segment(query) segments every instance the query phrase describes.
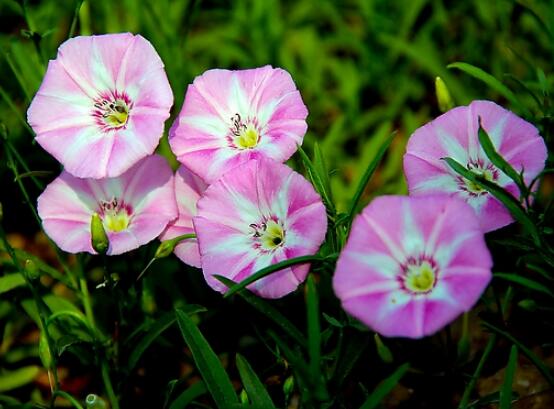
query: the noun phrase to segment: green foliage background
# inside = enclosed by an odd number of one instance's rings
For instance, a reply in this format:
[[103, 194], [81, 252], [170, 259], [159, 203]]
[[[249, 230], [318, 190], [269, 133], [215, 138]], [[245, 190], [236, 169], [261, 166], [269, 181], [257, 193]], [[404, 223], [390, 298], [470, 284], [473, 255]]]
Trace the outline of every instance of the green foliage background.
[[[309, 153], [317, 140], [331, 174], [330, 180], [338, 212], [346, 211], [361, 176], [391, 132], [397, 133], [384, 161], [362, 197], [363, 204], [377, 194], [406, 192], [401, 159], [408, 136], [417, 128], [439, 113], [434, 92], [435, 76], [443, 77], [457, 104], [466, 104], [475, 99], [491, 99], [534, 121], [550, 145], [552, 141], [552, 111], [548, 93], [554, 81], [554, 4], [550, 1], [469, 0], [465, 1], [427, 0], [400, 1], [374, 0], [316, 1], [238, 0], [234, 1], [168, 0], [23, 1], [0, 0], [0, 120], [12, 145], [25, 158], [31, 170], [53, 172], [32, 174], [45, 183], [59, 173], [59, 165], [36, 145], [25, 118], [28, 105], [41, 82], [49, 59], [55, 58], [57, 48], [71, 33], [84, 35], [123, 32], [139, 33], [151, 41], [163, 60], [176, 98], [167, 129], [181, 108], [186, 87], [194, 77], [211, 68], [247, 68], [270, 64], [290, 71], [309, 109], [309, 128], [304, 147]], [[198, 272], [170, 259], [158, 263], [138, 289], [133, 280], [154, 252], [150, 247], [112, 264], [111, 269], [122, 277], [115, 297], [97, 291], [93, 294], [94, 306], [104, 334], [114, 334], [109, 318], [114, 309], [119, 309], [122, 338], [132, 341], [161, 321], [168, 327], [173, 323], [164, 313], [187, 302], [207, 305], [206, 336], [218, 352], [231, 353], [247, 350], [256, 332], [244, 323], [231, 325], [237, 314], [251, 314], [246, 306], [228, 306], [206, 288]], [[126, 408], [141, 401], [161, 408], [169, 380], [183, 378], [182, 340], [173, 326], [171, 336], [157, 340], [154, 346], [159, 362], [151, 356], [142, 362], [141, 373], [124, 363], [133, 352], [128, 348], [114, 370], [115, 382]], [[5, 371], [26, 370], [15, 396], [23, 402], [31, 396], [38, 401], [48, 394], [29, 383], [37, 377], [37, 344], [19, 341], [28, 332], [33, 314], [25, 288], [0, 294], [0, 328], [5, 334], [0, 349], [0, 365]], [[7, 232], [31, 240], [39, 228], [25, 204], [4, 154], [0, 162], [1, 197], [5, 226]], [[372, 352], [358, 378], [362, 392], [348, 392], [336, 402], [337, 407], [351, 407], [393, 371]], [[88, 347], [61, 362], [87, 387], [74, 390], [81, 400], [87, 391], [102, 394], [98, 372], [86, 368], [95, 362], [96, 345], [92, 350]], [[424, 386], [416, 401], [424, 407], [450, 407], [460, 396], [469, 369], [460, 366], [451, 386], [444, 391]], [[81, 300], [57, 288], [56, 258], [51, 255], [51, 281], [42, 281], [41, 294], [51, 311], [70, 309]], [[509, 86], [522, 104], [514, 107], [499, 90], [447, 65], [460, 60], [481, 68]], [[257, 342], [258, 354], [246, 354], [258, 374], [277, 377], [278, 390], [292, 372], [282, 362], [258, 357], [265, 348]], [[401, 358], [433, 353], [433, 346], [417, 347], [411, 345], [400, 348]], [[279, 305], [285, 315], [304, 309], [302, 295]], [[101, 283], [101, 266], [95, 261], [86, 260], [88, 281]], [[327, 311], [337, 311], [332, 295], [319, 292]], [[442, 373], [440, 364], [422, 363], [430, 373]], [[25, 178], [32, 201], [41, 191]], [[68, 348], [89, 342], [80, 338], [64, 344]], [[424, 379], [439, 387], [445, 384], [433, 375]], [[323, 326], [343, 325], [330, 316]], [[166, 140], [159, 149], [171, 158]], [[371, 340], [365, 333], [354, 343]], [[4, 274], [14, 267], [3, 263]], [[70, 267], [79, 263], [73, 258], [68, 259]], [[11, 389], [4, 385], [0, 384], [0, 393]], [[482, 345], [472, 345], [472, 351], [483, 349]], [[293, 320], [304, 326], [303, 317]], [[182, 380], [172, 386], [183, 388]], [[160, 362], [172, 362], [166, 369]], [[105, 355], [113, 359], [113, 349]], [[179, 365], [173, 357], [179, 353]]]

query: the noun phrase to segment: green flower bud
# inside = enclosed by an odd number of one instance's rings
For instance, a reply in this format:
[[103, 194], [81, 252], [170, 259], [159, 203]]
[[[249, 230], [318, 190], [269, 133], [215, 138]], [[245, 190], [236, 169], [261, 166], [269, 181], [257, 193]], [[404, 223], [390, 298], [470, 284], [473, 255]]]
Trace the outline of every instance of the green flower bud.
[[443, 80], [439, 77], [436, 77], [435, 82], [435, 88], [439, 109], [442, 112], [446, 112], [454, 107], [454, 103], [447, 87]]
[[249, 402], [247, 393], [245, 389], [242, 389], [242, 390], [239, 397], [240, 399], [241, 404], [245, 405], [249, 404], [247, 403]]
[[293, 392], [294, 388], [294, 378], [291, 374], [285, 381], [283, 385], [283, 391], [285, 395], [287, 402], [290, 396]]
[[106, 401], [97, 395], [93, 394], [88, 394], [85, 400], [86, 408], [89, 409], [107, 409], [108, 407]]
[[388, 347], [383, 343], [381, 339], [377, 333], [375, 333], [374, 336], [377, 352], [382, 361], [386, 363], [392, 363], [394, 359], [392, 353]]
[[537, 305], [535, 301], [531, 299], [524, 299], [520, 301], [519, 301], [517, 305], [521, 308], [525, 310], [533, 312], [537, 310]]
[[159, 259], [159, 258], [163, 258], [169, 256], [173, 251], [177, 243], [175, 240], [172, 239], [161, 242], [155, 253], [154, 258]]
[[104, 228], [102, 221], [100, 217], [97, 213], [93, 213], [91, 220], [91, 241], [93, 249], [99, 254], [106, 254], [109, 246], [109, 240]]
[[27, 259], [24, 266], [25, 272], [30, 280], [34, 280], [39, 278], [40, 276], [40, 272], [36, 264], [33, 260], [29, 259]]
[[39, 356], [43, 365], [47, 369], [51, 369], [53, 362], [49, 344], [44, 330], [42, 330], [40, 334], [39, 343]]

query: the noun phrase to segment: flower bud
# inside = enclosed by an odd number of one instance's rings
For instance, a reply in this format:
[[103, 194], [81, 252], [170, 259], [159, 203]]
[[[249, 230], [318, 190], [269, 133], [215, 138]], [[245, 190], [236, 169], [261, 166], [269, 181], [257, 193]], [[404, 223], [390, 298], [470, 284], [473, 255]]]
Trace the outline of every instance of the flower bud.
[[249, 402], [247, 393], [245, 389], [242, 389], [242, 390], [240, 394], [240, 400], [241, 404], [245, 405], [249, 404], [247, 403]]
[[93, 213], [91, 220], [91, 243], [94, 250], [99, 254], [106, 254], [109, 246], [109, 240], [104, 228], [102, 221], [100, 217], [97, 213]]
[[173, 251], [177, 243], [174, 239], [170, 239], [162, 242], [160, 244], [155, 253], [154, 258], [159, 259], [159, 258], [163, 258], [169, 256]]
[[531, 299], [524, 299], [520, 301], [519, 301], [517, 305], [521, 308], [528, 311], [533, 312], [537, 310], [537, 305], [535, 301]]
[[392, 353], [388, 347], [383, 343], [381, 339], [377, 333], [375, 333], [374, 336], [377, 352], [382, 361], [386, 363], [391, 363], [394, 359]]
[[287, 402], [294, 389], [294, 378], [291, 374], [285, 381], [283, 385], [283, 389]]
[[454, 103], [447, 87], [443, 80], [439, 77], [436, 77], [435, 82], [435, 88], [439, 109], [442, 112], [446, 112], [454, 107]]
[[39, 341], [39, 345], [38, 349], [40, 358], [43, 365], [47, 370], [51, 369], [53, 362], [49, 344], [44, 330], [41, 330]]
[[103, 399], [97, 395], [93, 394], [88, 394], [85, 400], [86, 408], [87, 409], [106, 409], [109, 407], [108, 406], [104, 399]]
[[36, 264], [33, 260], [29, 259], [28, 258], [25, 262], [24, 267], [25, 272], [30, 280], [35, 280], [39, 278], [40, 276], [40, 272]]

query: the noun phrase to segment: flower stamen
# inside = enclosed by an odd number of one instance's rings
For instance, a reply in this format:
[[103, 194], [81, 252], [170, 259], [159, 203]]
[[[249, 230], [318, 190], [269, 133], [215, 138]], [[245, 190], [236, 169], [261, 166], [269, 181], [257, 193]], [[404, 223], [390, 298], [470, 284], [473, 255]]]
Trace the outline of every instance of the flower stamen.
[[113, 198], [108, 201], [101, 200], [100, 205], [99, 214], [106, 230], [113, 232], [119, 232], [127, 229], [130, 223], [132, 211], [130, 206], [121, 201], [116, 198]]

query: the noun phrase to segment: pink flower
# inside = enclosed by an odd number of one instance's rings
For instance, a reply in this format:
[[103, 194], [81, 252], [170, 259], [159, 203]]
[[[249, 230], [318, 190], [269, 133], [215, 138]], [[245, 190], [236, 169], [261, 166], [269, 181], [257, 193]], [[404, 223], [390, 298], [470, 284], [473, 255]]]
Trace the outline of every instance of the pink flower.
[[478, 216], [482, 229], [486, 232], [500, 228], [514, 221], [507, 209], [496, 199], [478, 186], [455, 173], [441, 158], [451, 157], [471, 170], [496, 183], [511, 192], [514, 196], [519, 197], [519, 190], [515, 183], [489, 161], [478, 141], [478, 117], [481, 118], [483, 128], [487, 131], [496, 149], [518, 172], [523, 171], [524, 179], [527, 184], [543, 170], [547, 154], [545, 143], [534, 126], [507, 110], [490, 101], [474, 101], [468, 106], [454, 108], [414, 132], [409, 141], [404, 159], [404, 169], [409, 187], [410, 195], [424, 195], [436, 192], [443, 192], [463, 198], [474, 208]]
[[205, 180], [210, 183], [230, 169], [251, 159], [267, 157], [283, 162], [293, 154], [301, 143], [307, 128], [306, 119], [308, 111], [289, 73], [281, 69], [266, 66], [261, 68], [236, 71], [217, 69], [210, 70], [195, 79], [187, 90], [183, 107], [170, 132], [170, 144], [179, 161]]
[[168, 117], [173, 98], [162, 62], [152, 45], [141, 36], [124, 33], [72, 38], [60, 46], [56, 60], [51, 60], [42, 84], [28, 109], [28, 122], [36, 133], [36, 140], [42, 147], [64, 165], [66, 171], [77, 177], [90, 178], [117, 177], [141, 159], [153, 153], [164, 130], [164, 122]]
[[[177, 201], [178, 210], [179, 214], [177, 219], [169, 224], [160, 237], [162, 241], [171, 239], [182, 235], [195, 233], [193, 226], [192, 218], [197, 214], [196, 206], [199, 199], [207, 187], [206, 183], [183, 166], [181, 166], [176, 173], [174, 181], [175, 196]], [[178, 258], [187, 264], [197, 267], [201, 267], [198, 244], [196, 239], [185, 239], [175, 247], [174, 252]]]
[[433, 334], [475, 304], [491, 278], [492, 261], [477, 219], [470, 206], [459, 199], [435, 195], [423, 197], [381, 196], [372, 201], [354, 221], [349, 238], [338, 260], [333, 282], [334, 290], [346, 311], [382, 335], [417, 338]]
[[[327, 223], [325, 209], [319, 196], [308, 181], [285, 165], [267, 158], [260, 158], [246, 163], [227, 173], [209, 187], [198, 202], [198, 214], [193, 220], [198, 239], [204, 276], [211, 287], [223, 293], [228, 288], [212, 276], [221, 275], [238, 282], [267, 266], [288, 259], [316, 253], [325, 236]], [[295, 290], [308, 274], [309, 264], [302, 264], [281, 270], [251, 284], [248, 288], [262, 297], [279, 298]]]
[[177, 208], [173, 187], [173, 174], [165, 158], [154, 155], [144, 159], [119, 177], [103, 179], [79, 179], [64, 171], [59, 177], [49, 184], [38, 199], [38, 212], [43, 222], [44, 230], [61, 249], [71, 253], [84, 252], [95, 253], [91, 245], [90, 219], [94, 213], [99, 214], [110, 243], [107, 255], [116, 255], [135, 249], [157, 237], [165, 228], [169, 222], [177, 217]]

